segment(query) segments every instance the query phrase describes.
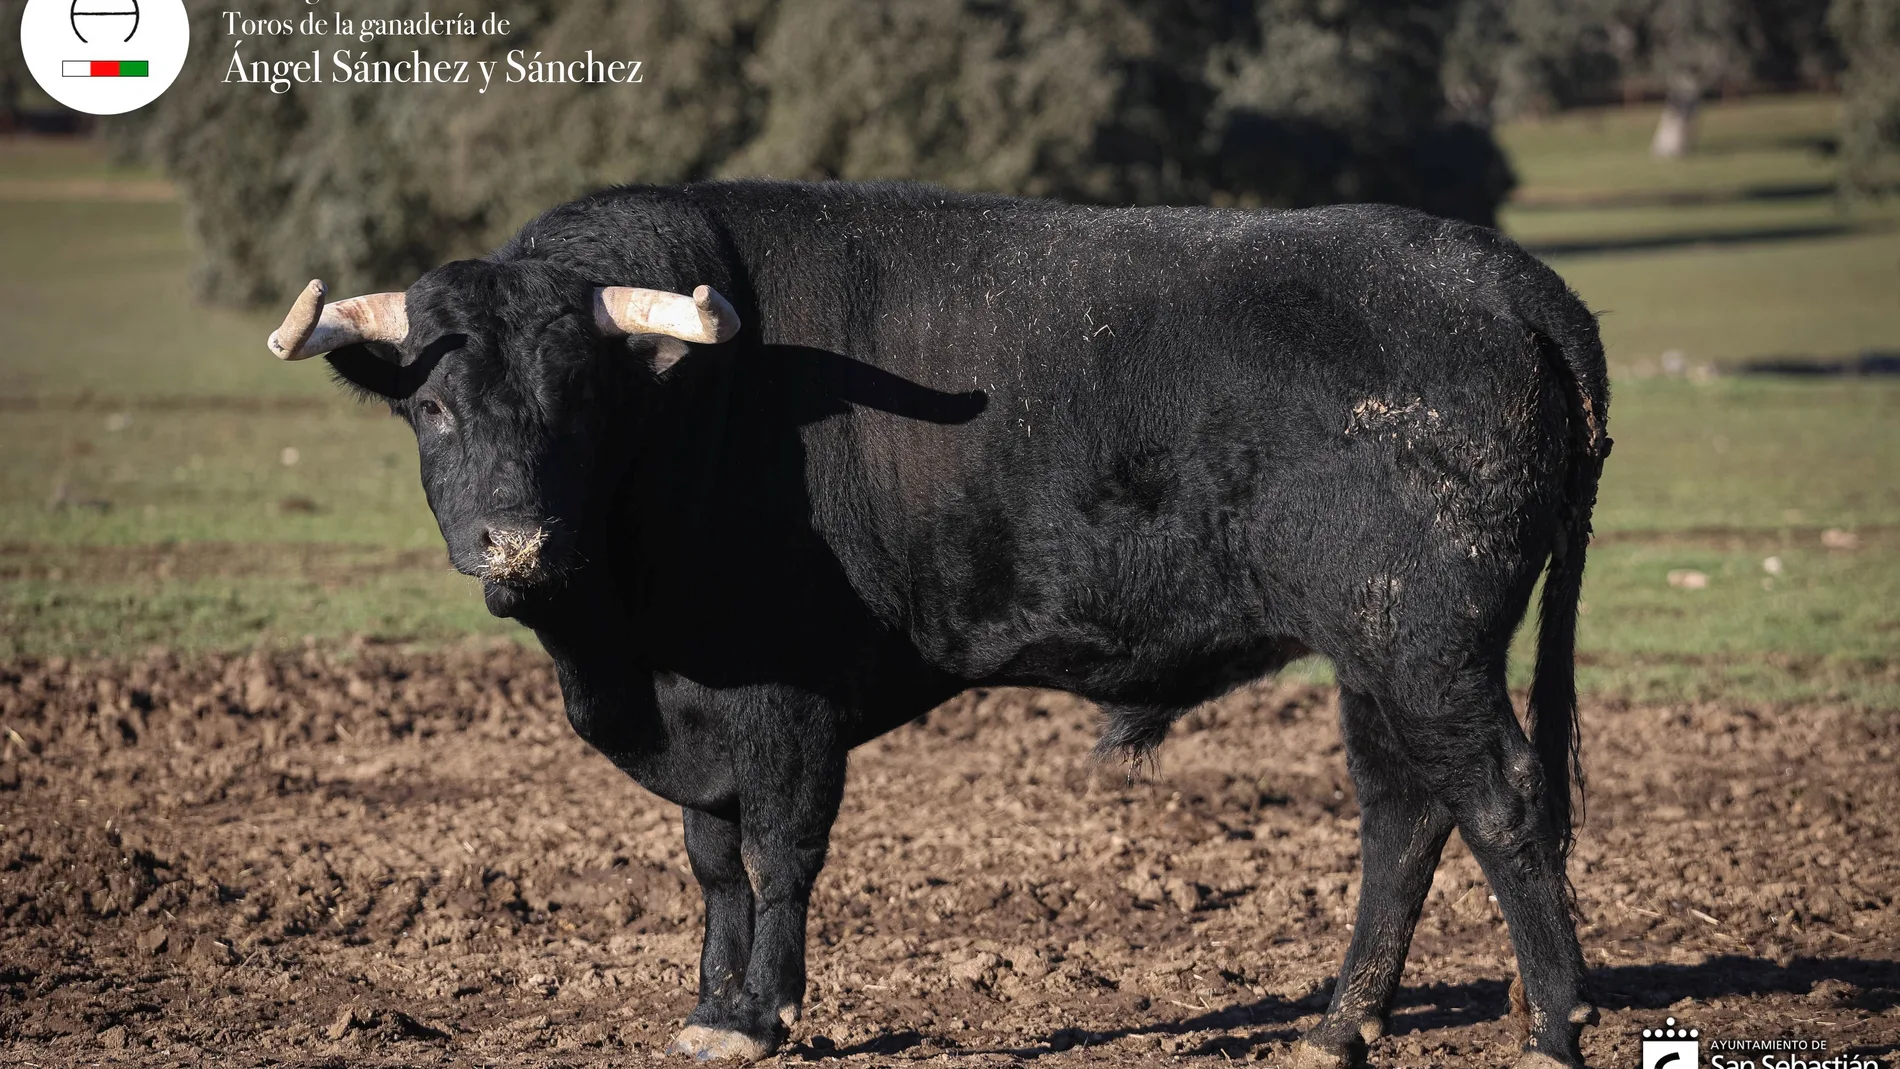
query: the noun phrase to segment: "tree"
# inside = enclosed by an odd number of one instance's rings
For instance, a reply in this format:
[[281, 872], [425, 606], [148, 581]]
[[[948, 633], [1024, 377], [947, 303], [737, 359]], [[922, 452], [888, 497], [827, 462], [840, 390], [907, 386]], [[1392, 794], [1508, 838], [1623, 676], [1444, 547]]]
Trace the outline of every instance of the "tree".
[[854, 180], [895, 176], [926, 176], [945, 185], [1045, 195], [1109, 196], [1113, 183], [1093, 156], [1095, 131], [1111, 118], [1122, 81], [1113, 60], [1144, 42], [1143, 28], [1124, 7], [1110, 3], [967, 6], [932, 0], [897, 0], [869, 6], [856, 0], [817, 0], [799, 6], [798, 17], [777, 20], [747, 69], [767, 89], [760, 123], [749, 141], [719, 168], [723, 173]]
[[[759, 91], [742, 69], [768, 4], [760, 0], [526, 0], [510, 5], [516, 28], [508, 38], [353, 39], [303, 38], [241, 52], [241, 59], [279, 59], [321, 47], [325, 61], [341, 46], [371, 58], [406, 59], [414, 48], [434, 58], [499, 61], [515, 47], [557, 56], [667, 57], [661, 72], [639, 86], [596, 85], [494, 86], [479, 96], [468, 86], [337, 83], [297, 86], [279, 95], [260, 85], [226, 84], [223, 64], [191, 63], [170, 92], [123, 129], [162, 163], [181, 187], [189, 226], [204, 252], [198, 282], [208, 296], [236, 303], [275, 303], [315, 276], [346, 290], [397, 289], [445, 259], [490, 248], [538, 211], [591, 188], [628, 181], [677, 182], [709, 177], [746, 138], [760, 108]], [[406, 0], [355, 0], [349, 13], [356, 18], [413, 16]], [[193, 37], [201, 43], [225, 43], [214, 7], [196, 11]]]
[[1443, 75], [1449, 111], [1455, 117], [1481, 123], [1608, 101], [1620, 95], [1628, 104], [1660, 86], [1671, 104], [1662, 140], [1667, 151], [1692, 149], [1695, 112], [1707, 91], [1718, 86], [1828, 86], [1842, 65], [1839, 49], [1826, 29], [1824, 0], [1458, 0], [1447, 40]]
[[1751, 17], [1757, 27], [1749, 76], [1758, 84], [1779, 88], [1799, 86], [1834, 88], [1845, 65], [1843, 52], [1828, 28], [1829, 3], [1825, 0], [1751, 0]]
[[1900, 147], [1900, 0], [1834, 0], [1828, 18], [1836, 39], [1842, 43], [1848, 60], [1844, 89], [1846, 100], [1843, 147], [1845, 160], [1844, 181], [1849, 188], [1864, 192], [1882, 191], [1892, 175], [1884, 165]]
[[1415, 205], [1436, 213], [1494, 225], [1496, 210], [1516, 181], [1484, 124], [1441, 121], [1447, 106], [1442, 75], [1448, 34], [1456, 21], [1453, 2], [1411, 3], [1389, 0], [1344, 3], [1333, 0], [1262, 0], [1257, 9], [1257, 36], [1215, 49], [1210, 62], [1216, 88], [1215, 121], [1220, 133], [1220, 187], [1243, 198], [1280, 207], [1365, 200]]
[[[0, 133], [12, 132], [18, 125], [22, 94], [30, 75], [25, 66], [23, 55], [16, 39], [16, 45], [0, 48]], [[13, 0], [0, 0], [0, 24], [17, 34], [23, 6]]]
[[[204, 260], [199, 280], [206, 294], [229, 301], [275, 303], [316, 275], [347, 291], [399, 287], [442, 260], [490, 248], [536, 212], [591, 188], [622, 182], [666, 183], [755, 174], [805, 178], [911, 178], [965, 188], [1109, 203], [1239, 202], [1285, 205], [1377, 198], [1488, 222], [1511, 182], [1503, 158], [1485, 130], [1442, 123], [1438, 69], [1450, 0], [1420, 9], [1391, 0], [889, 0], [518, 0], [509, 37], [247, 42], [240, 60], [276, 59], [345, 47], [371, 58], [501, 60], [511, 48], [553, 57], [604, 56], [648, 61], [643, 85], [495, 85], [484, 95], [463, 86], [321, 84], [272, 93], [265, 86], [226, 84], [227, 66], [194, 63], [150, 114], [121, 127], [152, 150], [179, 183]], [[352, 0], [352, 18], [412, 16], [408, 0]], [[200, 47], [227, 46], [214, 9], [198, 11]]]
[[1758, 49], [1759, 39], [1752, 13], [1741, 0], [1658, 0], [1645, 12], [1651, 67], [1664, 85], [1664, 108], [1651, 144], [1651, 154], [1658, 158], [1677, 158], [1694, 150], [1696, 116], [1705, 93], [1724, 80], [1738, 79], [1748, 71], [1748, 58]]

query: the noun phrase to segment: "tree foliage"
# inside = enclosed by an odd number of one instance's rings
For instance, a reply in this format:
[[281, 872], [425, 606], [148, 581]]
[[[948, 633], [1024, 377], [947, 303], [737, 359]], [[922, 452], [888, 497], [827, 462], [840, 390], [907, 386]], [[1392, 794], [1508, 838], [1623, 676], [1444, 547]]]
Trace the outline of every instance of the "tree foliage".
[[[406, 59], [414, 49], [434, 58], [500, 61], [509, 49], [523, 47], [555, 56], [665, 57], [666, 76], [640, 86], [586, 85], [494, 86], [484, 95], [467, 85], [307, 84], [277, 94], [260, 85], [227, 84], [225, 62], [191, 62], [174, 88], [129, 129], [178, 181], [188, 206], [188, 223], [203, 251], [199, 282], [210, 296], [237, 302], [276, 302], [311, 277], [323, 277], [349, 290], [399, 287], [445, 259], [491, 245], [538, 210], [591, 187], [627, 181], [675, 182], [710, 176], [742, 144], [754, 122], [757, 94], [744, 72], [749, 42], [767, 6], [758, 0], [529, 1], [509, 5], [517, 27], [507, 38], [354, 39], [312, 38], [247, 43], [244, 59], [286, 59], [343, 48], [379, 59]], [[230, 49], [214, 7], [195, 11], [194, 38], [200, 48]], [[412, 16], [408, 0], [356, 0], [348, 10], [356, 18]], [[251, 12], [298, 18], [303, 4]]]
[[[225, 84], [228, 58], [195, 62], [147, 116], [119, 128], [156, 154], [182, 188], [203, 257], [202, 289], [220, 300], [276, 303], [314, 276], [349, 291], [402, 286], [435, 263], [488, 248], [539, 210], [598, 185], [762, 174], [794, 178], [910, 178], [966, 188], [1109, 203], [1233, 203], [1293, 206], [1353, 199], [1382, 199], [1488, 222], [1512, 183], [1507, 165], [1483, 128], [1446, 122], [1439, 71], [1453, 0], [878, 0], [520, 0], [507, 6], [516, 26], [505, 39], [349, 40], [306, 38], [245, 43], [244, 59], [290, 59], [344, 47], [379, 58], [501, 59], [509, 49], [645, 60], [643, 85], [498, 85], [479, 95], [466, 86], [303, 84], [276, 95], [263, 86]], [[196, 48], [221, 52], [232, 47], [213, 7], [197, 10]], [[410, 0], [351, 0], [354, 18], [413, 16]], [[267, 0], [246, 14], [300, 18], [305, 4]]]
[[1826, 83], [1841, 66], [1840, 51], [1826, 27], [1826, 0], [1460, 0], [1448, 39], [1444, 78], [1453, 115], [1507, 118], [1662, 91], [1697, 97], [1723, 87]]
[[[30, 79], [18, 45], [0, 49], [0, 131], [11, 130], [25, 86]], [[20, 26], [23, 4], [14, 0], [0, 0], [0, 27], [14, 28]]]
[[1894, 153], [1900, 152], [1900, 0], [1834, 0], [1829, 16], [1834, 34], [1844, 45], [1849, 59], [1844, 86], [1846, 102], [1843, 142], [1846, 184], [1862, 191], [1880, 191], [1892, 177], [1890, 165]]

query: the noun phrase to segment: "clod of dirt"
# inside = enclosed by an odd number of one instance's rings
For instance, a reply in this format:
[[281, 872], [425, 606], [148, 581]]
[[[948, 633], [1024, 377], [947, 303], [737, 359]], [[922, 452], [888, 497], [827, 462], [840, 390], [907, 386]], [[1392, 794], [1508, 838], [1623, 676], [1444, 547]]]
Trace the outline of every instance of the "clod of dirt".
[[1205, 889], [1198, 884], [1177, 877], [1169, 879], [1164, 885], [1165, 893], [1170, 903], [1183, 913], [1192, 913], [1200, 907], [1205, 897]]
[[372, 1023], [372, 1019], [352, 1005], [342, 1008], [325, 1031], [327, 1038], [334, 1041], [341, 1040], [353, 1029], [366, 1028]]
[[191, 955], [198, 962], [215, 965], [232, 965], [238, 962], [239, 956], [233, 948], [206, 935], [200, 935], [192, 943]]
[[323, 1033], [330, 1041], [340, 1041], [355, 1031], [385, 1042], [405, 1039], [444, 1040], [450, 1038], [448, 1033], [430, 1026], [401, 1011], [375, 1011], [356, 1005], [342, 1007]]
[[1709, 578], [1706, 573], [1691, 569], [1673, 569], [1668, 572], [1666, 577], [1669, 587], [1681, 589], [1698, 590], [1706, 588], [1709, 584]]
[[525, 979], [522, 983], [522, 990], [542, 998], [552, 998], [559, 991], [559, 983], [556, 978], [542, 974], [536, 974]]
[[998, 955], [988, 952], [978, 952], [950, 964], [950, 974], [967, 986], [973, 988], [990, 988], [997, 978], [997, 968], [1002, 964], [1002, 960]]
[[1860, 989], [1854, 985], [1838, 979], [1825, 979], [1813, 984], [1804, 999], [1814, 1005], [1832, 1008], [1848, 1007], [1856, 1004], [1861, 995]]
[[149, 955], [156, 955], [164, 951], [168, 944], [169, 936], [167, 931], [163, 927], [148, 930], [139, 934], [136, 939], [136, 945], [139, 950]]

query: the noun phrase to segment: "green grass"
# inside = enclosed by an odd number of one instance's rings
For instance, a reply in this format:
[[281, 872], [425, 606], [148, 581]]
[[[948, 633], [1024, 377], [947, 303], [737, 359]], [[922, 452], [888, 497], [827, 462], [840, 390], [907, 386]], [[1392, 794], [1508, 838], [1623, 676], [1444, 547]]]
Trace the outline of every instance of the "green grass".
[[1834, 135], [1840, 104], [1831, 97], [1799, 96], [1712, 106], [1706, 110], [1700, 154], [1680, 161], [1656, 161], [1647, 155], [1647, 140], [1658, 116], [1655, 108], [1597, 110], [1511, 126], [1499, 132], [1523, 183], [1515, 202], [1502, 213], [1506, 231], [1534, 248], [1557, 249], [1590, 243], [1603, 249], [1584, 255], [1551, 255], [1550, 260], [1600, 314], [1613, 370], [1654, 374], [1672, 349], [1690, 363], [1728, 364], [1769, 355], [1841, 356], [1872, 348], [1900, 349], [1900, 198], [1874, 202], [1841, 200], [1831, 190], [1837, 163], [1814, 147]]
[[1715, 528], [1749, 531], [1900, 526], [1900, 381], [1841, 379], [1814, 382], [1724, 377], [1705, 383], [1658, 378], [1614, 381], [1610, 425], [1615, 442], [1594, 518], [1599, 533], [1668, 532]]
[[[1690, 370], [1785, 354], [1833, 357], [1900, 345], [1900, 203], [1841, 202], [1830, 192], [1836, 163], [1820, 149], [1838, 124], [1838, 103], [1825, 97], [1792, 97], [1710, 106], [1700, 156], [1668, 164], [1646, 156], [1654, 109], [1584, 112], [1500, 131], [1525, 186], [1503, 224], [1546, 256], [1600, 313], [1613, 372], [1615, 453], [1605, 474], [1580, 628], [1580, 681], [1592, 693], [1641, 700], [1835, 701], [1900, 710], [1900, 382], [1872, 380], [1798, 381], [1665, 373], [1665, 363]], [[487, 616], [472, 582], [450, 571], [416, 480], [414, 445], [399, 422], [340, 397], [318, 364], [281, 365], [262, 350], [273, 315], [203, 308], [192, 301], [179, 205], [152, 201], [149, 175], [113, 170], [90, 145], [0, 142], [0, 575], [0, 656], [133, 651], [149, 644], [215, 649], [349, 635], [431, 642], [473, 633], [524, 634]], [[142, 182], [144, 200], [101, 199], [99, 184]], [[1706, 576], [1699, 590], [1669, 583], [1671, 571]]]
[[1786, 355], [1843, 356], [1874, 348], [1900, 349], [1900, 232], [1769, 244], [1713, 250], [1691, 249], [1636, 255], [1581, 257], [1553, 261], [1601, 315], [1602, 331], [1615, 373], [1653, 374], [1671, 349], [1691, 363], [1735, 364], [1752, 357]]
[[1553, 196], [1596, 198], [1612, 194], [1679, 192], [1713, 193], [1781, 183], [1832, 183], [1836, 175], [1834, 160], [1818, 146], [1837, 136], [1841, 106], [1837, 98], [1815, 94], [1752, 99], [1738, 104], [1712, 104], [1702, 111], [1697, 154], [1675, 161], [1653, 161], [1646, 151], [1660, 112], [1656, 106], [1591, 109], [1506, 125], [1498, 133], [1521, 182], [1518, 201]]
[[[0, 458], [0, 656], [133, 652], [151, 645], [210, 650], [358, 634], [385, 639], [439, 641], [473, 633], [526, 635], [518, 626], [488, 616], [475, 583], [451, 571], [419, 486], [413, 438], [382, 407], [357, 405], [337, 391], [321, 362], [284, 365], [262, 347], [273, 315], [206, 307], [192, 299], [191, 260], [179, 204], [152, 199], [151, 174], [114, 168], [91, 143], [0, 140]], [[136, 199], [111, 199], [109, 186], [118, 180], [134, 187]]]
[[[235, 404], [165, 407], [129, 403], [77, 404], [2, 413], [9, 460], [0, 470], [0, 543], [132, 545], [165, 542], [355, 543], [400, 548], [440, 546], [433, 520], [421, 498], [413, 436], [385, 410], [336, 400], [305, 408], [283, 408], [260, 399], [239, 399]], [[279, 368], [283, 374], [322, 375], [318, 367]]]
[[[6, 251], [0, 258], [0, 324], [5, 324], [6, 350], [0, 357], [0, 399], [92, 396], [102, 401], [211, 396], [251, 398], [334, 395], [318, 367], [284, 368], [266, 352], [262, 341], [276, 324], [268, 314], [236, 312], [197, 304], [190, 285], [191, 257], [178, 204], [89, 200], [45, 200], [37, 189], [31, 199], [0, 200], [0, 229]], [[0, 199], [12, 174], [10, 146], [0, 139]]]
[[[1579, 636], [1581, 681], [1586, 690], [1643, 699], [1749, 697], [1767, 701], [1805, 699], [1849, 700], [1880, 708], [1900, 708], [1900, 663], [1893, 655], [1900, 638], [1900, 537], [1888, 534], [1863, 539], [1854, 551], [1827, 550], [1812, 534], [1789, 533], [1764, 539], [1719, 537], [1707, 542], [1663, 540], [1629, 543], [1609, 539], [1593, 548]], [[1691, 570], [1708, 577], [1705, 589], [1682, 589], [1669, 584], [1668, 575]], [[1519, 657], [1519, 681], [1528, 679], [1528, 657]], [[1766, 572], [1764, 561], [1779, 562], [1778, 575]]]
[[[1581, 684], [1591, 692], [1642, 700], [1721, 698], [1761, 701], [1832, 700], [1900, 710], [1900, 383], [1874, 380], [1799, 381], [1664, 374], [1666, 353], [1692, 372], [1769, 356], [1836, 358], [1871, 349], [1900, 350], [1900, 202], [1843, 201], [1832, 193], [1837, 164], [1822, 148], [1837, 132], [1840, 105], [1832, 97], [1798, 96], [1712, 106], [1705, 111], [1699, 154], [1680, 161], [1655, 161], [1646, 154], [1656, 109], [1604, 109], [1500, 130], [1523, 185], [1502, 221], [1515, 238], [1548, 252], [1546, 257], [1599, 313], [1613, 377], [1611, 429], [1618, 446], [1605, 471], [1579, 631]], [[1670, 586], [1668, 573], [1689, 569], [1709, 577], [1702, 590]], [[1856, 549], [1828, 549], [1820, 538], [1830, 527], [1856, 534]], [[1520, 636], [1513, 677], [1528, 679], [1528, 636]], [[1763, 570], [1769, 556], [1782, 566], [1778, 577]]]
[[128, 581], [91, 582], [72, 578], [7, 580], [0, 590], [0, 656], [87, 652], [126, 653], [157, 646], [179, 649], [239, 649], [312, 638], [358, 635], [431, 644], [478, 634], [520, 635], [519, 627], [492, 618], [482, 606], [479, 583], [445, 569], [408, 569], [343, 583], [323, 583], [301, 574], [288, 553], [280, 574], [240, 578], [170, 579], [154, 576]]
[[[1900, 710], [1900, 473], [1900, 382], [1847, 380], [1800, 382], [1725, 377], [1706, 382], [1628, 378], [1615, 384], [1610, 428], [1617, 444], [1604, 473], [1579, 627], [1582, 685], [1593, 692], [1642, 699], [1743, 696], [1760, 700], [1829, 699]], [[1706, 588], [1688, 589], [1669, 584], [1671, 571], [1698, 571], [1708, 578]], [[1514, 677], [1528, 682], [1530, 635], [1520, 635]], [[1854, 548], [1828, 548], [1822, 538], [1828, 530], [1850, 533]], [[1779, 575], [1763, 568], [1771, 556], [1779, 563]]]
[[69, 179], [102, 179], [128, 181], [157, 179], [161, 175], [146, 166], [115, 163], [94, 143], [77, 139], [20, 137], [0, 139], [0, 153], [4, 154], [5, 163], [0, 179], [8, 182]]

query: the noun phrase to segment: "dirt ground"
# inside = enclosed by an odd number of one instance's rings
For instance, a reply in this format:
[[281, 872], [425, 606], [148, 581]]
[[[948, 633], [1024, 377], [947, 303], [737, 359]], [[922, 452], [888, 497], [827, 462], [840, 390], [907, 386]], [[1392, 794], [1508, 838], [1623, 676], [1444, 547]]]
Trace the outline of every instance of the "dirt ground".
[[[500, 643], [425, 654], [365, 645], [237, 657], [0, 665], [0, 1060], [29, 1067], [109, 1064], [590, 1066], [655, 1064], [693, 1001], [699, 906], [680, 842], [679, 811], [640, 790], [571, 735], [542, 655]], [[862, 749], [814, 903], [808, 1015], [781, 1061], [1078, 1065], [1277, 1059], [1323, 1006], [1357, 895], [1355, 813], [1328, 690], [1267, 683], [1189, 717], [1143, 781], [1090, 759], [1094, 711], [1063, 694], [975, 692]], [[1601, 1024], [1585, 1035], [1592, 1066], [1637, 1066], [1641, 1030], [1672, 1016], [1710, 1040], [1803, 1036], [1892, 1065], [1900, 1034], [1899, 713], [1588, 705], [1583, 713], [1592, 797], [1572, 865]], [[1375, 1066], [1508, 1065], [1507, 937], [1473, 862], [1455, 839], [1431, 893], [1389, 1036], [1372, 1048]]]

